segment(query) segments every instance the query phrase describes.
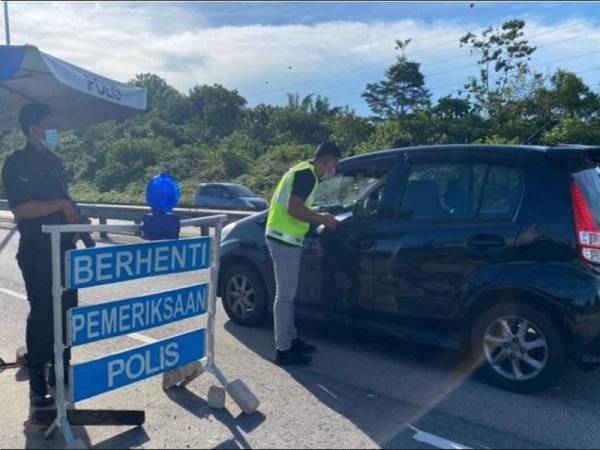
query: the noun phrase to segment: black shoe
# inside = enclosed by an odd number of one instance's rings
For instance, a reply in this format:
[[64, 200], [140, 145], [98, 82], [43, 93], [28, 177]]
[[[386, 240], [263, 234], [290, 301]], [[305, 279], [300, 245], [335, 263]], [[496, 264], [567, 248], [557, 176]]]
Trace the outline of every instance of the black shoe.
[[290, 350], [282, 352], [277, 350], [277, 355], [275, 361], [277, 365], [284, 366], [304, 366], [308, 365], [313, 361], [310, 357], [300, 354], [293, 350]]
[[48, 394], [39, 394], [34, 392], [30, 392], [30, 406], [37, 408], [46, 408], [50, 407], [54, 405], [54, 399]]
[[[56, 377], [54, 367], [51, 367], [49, 372], [48, 379], [48, 384], [51, 388], [56, 386]], [[64, 375], [64, 384], [67, 385], [69, 384], [69, 373], [68, 368], [65, 368]]]
[[303, 339], [297, 338], [299, 339], [294, 340], [292, 344], [292, 350], [296, 352], [296, 353], [305, 354], [313, 354], [317, 352], [317, 347], [313, 345], [311, 345], [302, 340]]
[[44, 365], [34, 365], [29, 368], [29, 380], [30, 392], [38, 396], [43, 397], [48, 393], [48, 388], [45, 373], [45, 369]]

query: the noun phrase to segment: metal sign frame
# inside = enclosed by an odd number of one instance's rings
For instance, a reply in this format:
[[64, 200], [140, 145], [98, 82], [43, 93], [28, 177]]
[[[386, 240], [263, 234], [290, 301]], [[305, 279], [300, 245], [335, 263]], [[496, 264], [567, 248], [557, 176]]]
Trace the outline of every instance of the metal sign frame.
[[[56, 384], [56, 417], [45, 433], [46, 438], [50, 436], [55, 430], [60, 429], [64, 436], [69, 448], [77, 448], [84, 447], [83, 442], [75, 438], [69, 421], [68, 408], [71, 403], [66, 397], [64, 366], [63, 355], [67, 346], [63, 340], [63, 325], [62, 296], [64, 289], [62, 283], [61, 250], [61, 234], [68, 233], [110, 233], [124, 235], [142, 232], [142, 225], [44, 225], [42, 229], [44, 233], [50, 234], [52, 255], [52, 283], [54, 334], [54, 349]], [[208, 296], [208, 320], [206, 328], [205, 371], [213, 374], [224, 387], [228, 388], [232, 386], [215, 363], [215, 335], [216, 301], [219, 266], [219, 251], [223, 226], [227, 220], [227, 215], [217, 215], [206, 217], [183, 220], [180, 227], [214, 227], [214, 235], [211, 242], [211, 251], [209, 291]]]

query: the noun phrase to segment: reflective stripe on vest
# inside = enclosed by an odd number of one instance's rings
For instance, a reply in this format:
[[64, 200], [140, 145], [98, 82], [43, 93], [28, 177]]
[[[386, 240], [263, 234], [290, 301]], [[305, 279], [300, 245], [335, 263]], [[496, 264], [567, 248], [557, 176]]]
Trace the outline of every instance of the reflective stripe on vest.
[[302, 246], [304, 238], [310, 227], [310, 224], [301, 221], [291, 216], [288, 211], [289, 203], [296, 173], [303, 170], [310, 169], [315, 178], [315, 183], [311, 192], [304, 204], [310, 208], [313, 204], [316, 191], [319, 184], [313, 164], [307, 162], [303, 162], [291, 168], [281, 179], [273, 195], [269, 211], [267, 223], [266, 235], [293, 245]]

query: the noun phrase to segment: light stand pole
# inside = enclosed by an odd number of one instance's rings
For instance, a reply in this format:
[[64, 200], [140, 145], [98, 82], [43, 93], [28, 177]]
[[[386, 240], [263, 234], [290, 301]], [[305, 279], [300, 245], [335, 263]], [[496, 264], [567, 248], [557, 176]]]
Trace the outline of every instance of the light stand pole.
[[10, 36], [9, 20], [8, 9], [8, 1], [4, 0], [4, 9], [5, 29], [6, 41], [6, 45], [11, 45]]

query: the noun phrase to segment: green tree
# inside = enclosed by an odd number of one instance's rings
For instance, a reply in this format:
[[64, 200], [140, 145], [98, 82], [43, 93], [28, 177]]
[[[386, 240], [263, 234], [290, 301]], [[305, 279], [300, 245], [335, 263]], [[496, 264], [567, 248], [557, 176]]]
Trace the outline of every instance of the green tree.
[[600, 110], [600, 100], [598, 94], [594, 93], [584, 82], [581, 78], [574, 73], [562, 69], [558, 69], [551, 78], [549, 87], [542, 87], [537, 90], [531, 98], [528, 106], [530, 115], [540, 117], [546, 120], [554, 119], [560, 120], [568, 116], [576, 117], [584, 119], [590, 119], [596, 116]]
[[357, 116], [354, 112], [342, 111], [329, 118], [326, 122], [330, 133], [330, 138], [338, 144], [346, 156], [354, 154], [359, 146], [371, 136], [375, 128], [367, 119]]
[[205, 139], [213, 143], [234, 132], [239, 127], [242, 122], [247, 102], [245, 98], [240, 95], [237, 90], [229, 90], [218, 84], [211, 86], [206, 85], [196, 86], [190, 91], [189, 99], [191, 104], [192, 120], [188, 129], [197, 140], [201, 140]]
[[146, 73], [136, 75], [131, 82], [134, 86], [146, 89], [148, 102], [147, 109], [153, 112], [162, 119], [174, 124], [182, 124], [190, 117], [190, 104], [188, 99], [173, 87], [168, 84], [164, 79], [155, 74]]
[[529, 64], [532, 56], [536, 50], [524, 37], [525, 21], [516, 19], [505, 22], [499, 27], [488, 27], [479, 37], [470, 31], [460, 39], [460, 46], [470, 46], [472, 55], [476, 55], [479, 68], [478, 76], [471, 76], [464, 88], [477, 110], [492, 116], [498, 113], [505, 103], [523, 96], [523, 90], [528, 84], [528, 78], [533, 76], [534, 80], [540, 80], [541, 74], [532, 74]]
[[429, 104], [430, 94], [425, 87], [425, 79], [420, 70], [420, 63], [409, 61], [405, 54], [406, 47], [410, 44], [411, 39], [403, 41], [396, 40], [396, 49], [401, 50], [401, 56], [397, 58], [397, 62], [386, 70], [386, 79], [379, 82], [367, 84], [363, 97], [373, 112], [381, 119], [392, 119], [405, 116], [411, 113], [422, 109]]
[[587, 120], [576, 117], [570, 116], [562, 120], [558, 125], [544, 133], [544, 141], [547, 145], [568, 144], [577, 144], [600, 145], [600, 120], [596, 119], [592, 120]]

